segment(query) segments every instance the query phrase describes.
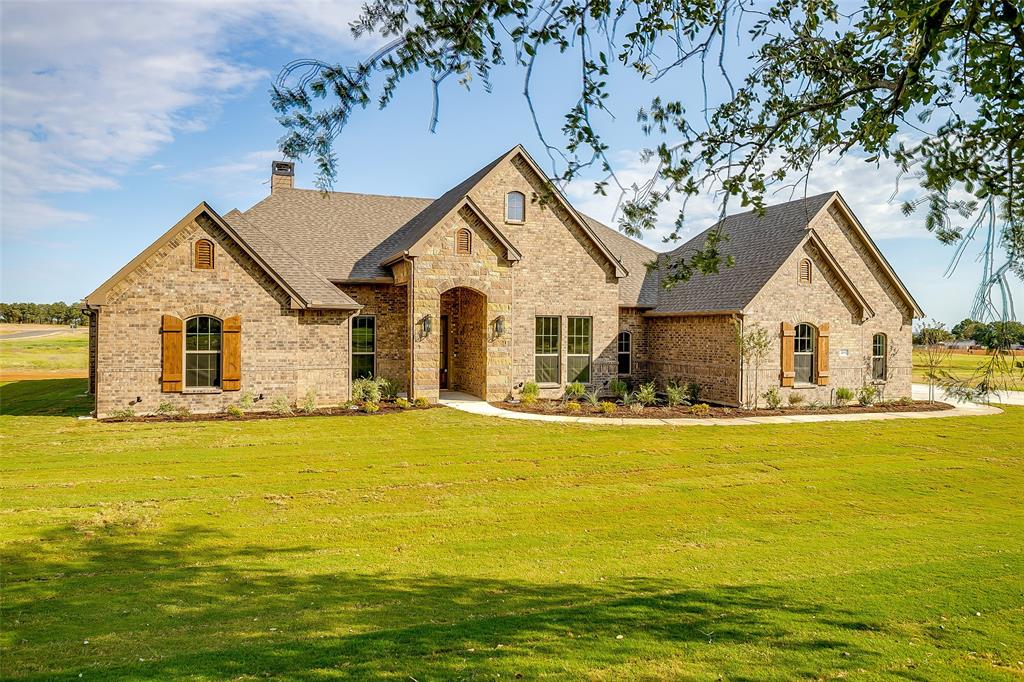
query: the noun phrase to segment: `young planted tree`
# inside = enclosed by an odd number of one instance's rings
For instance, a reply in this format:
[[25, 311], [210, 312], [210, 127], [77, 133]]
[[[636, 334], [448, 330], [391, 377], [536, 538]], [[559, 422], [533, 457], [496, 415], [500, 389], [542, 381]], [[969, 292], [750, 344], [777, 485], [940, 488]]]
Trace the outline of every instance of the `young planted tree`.
[[[478, 82], [488, 91], [493, 68], [516, 68], [556, 185], [592, 172], [596, 177], [595, 192], [618, 195], [620, 228], [634, 237], [655, 225], [657, 210], [673, 197], [683, 197], [670, 239], [677, 239], [686, 222], [686, 199], [715, 190], [723, 215], [729, 203], [761, 208], [769, 191], [785, 187], [796, 193], [823, 155], [864, 154], [869, 161], [891, 157], [921, 188], [917, 199], [904, 204], [904, 211], [925, 210], [924, 225], [945, 243], [960, 241], [964, 226], [991, 201], [998, 207], [1003, 244], [1012, 272], [1024, 273], [1024, 206], [1020, 168], [1024, 150], [1024, 19], [1015, 0], [790, 0], [603, 1], [581, 0], [369, 0], [352, 29], [356, 35], [378, 34], [385, 45], [362, 61], [346, 65], [319, 59], [297, 61], [284, 67], [272, 91], [273, 103], [287, 132], [280, 145], [286, 156], [315, 158], [320, 187], [329, 188], [339, 172], [334, 147], [354, 112], [373, 103], [386, 108], [407, 77], [425, 71], [435, 87], [429, 125], [437, 126], [443, 85], [454, 79], [467, 88]], [[645, 180], [633, 183], [621, 178], [602, 131], [614, 118], [611, 89], [628, 79], [642, 81], [642, 87], [615, 89], [645, 93], [631, 105], [647, 145], [644, 155], [652, 170]], [[533, 77], [553, 55], [577, 70], [571, 87], [544, 95], [546, 104], [566, 96], [559, 139], [533, 107]], [[701, 249], [671, 265], [666, 285], [730, 264], [718, 248], [725, 234], [712, 232]]]
[[[768, 331], [756, 323], [746, 327], [738, 321], [734, 321], [734, 327], [737, 346], [741, 358], [743, 362], [743, 375], [746, 376], [748, 368], [752, 365], [753, 381], [753, 399], [752, 408], [757, 409], [760, 395], [759, 388], [759, 378], [761, 365], [768, 357], [774, 341]], [[749, 386], [749, 382], [745, 380], [744, 385], [745, 393], [743, 405], [749, 409], [751, 405]]]
[[952, 350], [942, 343], [947, 333], [942, 323], [933, 320], [921, 326], [916, 334], [920, 341], [920, 352], [926, 372], [926, 378], [928, 382], [928, 400], [935, 401], [935, 385], [949, 379], [948, 363]]

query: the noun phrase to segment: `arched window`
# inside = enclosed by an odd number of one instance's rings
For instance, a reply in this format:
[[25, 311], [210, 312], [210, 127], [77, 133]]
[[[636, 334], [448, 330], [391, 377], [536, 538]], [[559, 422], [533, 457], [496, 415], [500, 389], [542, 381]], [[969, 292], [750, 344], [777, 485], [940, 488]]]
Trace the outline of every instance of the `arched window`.
[[213, 243], [207, 239], [198, 239], [194, 245], [194, 269], [214, 269], [214, 250]]
[[462, 255], [467, 255], [472, 253], [472, 234], [470, 230], [465, 228], [461, 228], [456, 233], [456, 253]]
[[816, 330], [811, 324], [803, 323], [796, 326], [794, 341], [794, 359], [795, 383], [802, 384], [811, 384], [815, 382], [816, 352]]
[[222, 325], [219, 319], [207, 316], [200, 316], [187, 319], [185, 330], [185, 366], [184, 379], [186, 388], [212, 388], [219, 387], [221, 383], [221, 343]]
[[887, 368], [887, 338], [885, 334], [880, 333], [873, 336], [872, 353], [872, 373], [873, 379], [882, 381], [886, 380]]
[[631, 374], [631, 354], [632, 344], [631, 333], [628, 331], [620, 331], [617, 339], [618, 355], [618, 368], [617, 373], [620, 375], [627, 375]]
[[803, 284], [810, 284], [812, 280], [812, 272], [811, 261], [804, 257], [799, 264], [799, 282]]
[[506, 197], [506, 221], [520, 223], [525, 221], [525, 196], [522, 192], [514, 191], [508, 193]]

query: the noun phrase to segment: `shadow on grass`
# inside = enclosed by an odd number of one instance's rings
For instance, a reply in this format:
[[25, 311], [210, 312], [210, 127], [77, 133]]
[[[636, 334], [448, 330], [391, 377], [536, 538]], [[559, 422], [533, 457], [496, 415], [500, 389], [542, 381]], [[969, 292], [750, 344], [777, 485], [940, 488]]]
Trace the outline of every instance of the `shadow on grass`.
[[15, 381], [0, 385], [0, 415], [23, 416], [80, 416], [89, 414], [93, 408], [93, 397], [88, 394], [88, 379], [80, 378], [63, 378]]
[[[732, 679], [758, 677], [768, 663], [791, 678], [870, 666], [876, 655], [857, 646], [865, 631], [879, 629], [840, 609], [805, 602], [800, 595], [765, 586], [688, 589], [676, 581], [641, 577], [586, 584], [546, 583], [456, 575], [401, 576], [333, 570], [328, 563], [345, 564], [345, 549], [323, 555], [307, 547], [225, 549], [226, 538], [200, 527], [184, 527], [168, 534], [119, 534], [119, 530], [99, 529], [89, 538], [72, 529], [5, 549], [6, 594], [2, 609], [13, 646], [7, 651], [7, 678], [38, 680], [78, 676], [142, 679], [277, 677], [289, 679], [355, 678], [435, 679], [573, 677], [621, 665], [635, 665], [612, 677], [676, 677], [718, 669]], [[672, 665], [701, 666], [675, 670]]]

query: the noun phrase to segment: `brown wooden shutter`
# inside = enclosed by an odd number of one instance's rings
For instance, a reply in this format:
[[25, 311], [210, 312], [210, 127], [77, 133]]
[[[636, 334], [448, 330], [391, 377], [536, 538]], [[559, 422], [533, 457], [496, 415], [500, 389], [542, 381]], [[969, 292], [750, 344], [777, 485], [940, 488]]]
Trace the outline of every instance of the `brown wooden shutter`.
[[241, 389], [241, 316], [234, 316], [224, 319], [222, 326], [222, 391], [236, 391]]
[[793, 325], [783, 322], [781, 325], [780, 342], [781, 352], [781, 373], [780, 378], [782, 387], [793, 387], [795, 376], [794, 359], [794, 349], [795, 329]]
[[212, 242], [206, 239], [200, 239], [195, 243], [194, 266], [197, 269], [214, 269], [214, 250]]
[[174, 316], [163, 314], [161, 327], [162, 345], [162, 373], [161, 378], [162, 392], [182, 392], [182, 380], [183, 344], [182, 338], [183, 324], [182, 320]]
[[818, 364], [817, 373], [817, 384], [823, 386], [829, 384], [829, 362], [830, 332], [829, 323], [824, 322], [819, 325], [817, 340], [817, 360]]

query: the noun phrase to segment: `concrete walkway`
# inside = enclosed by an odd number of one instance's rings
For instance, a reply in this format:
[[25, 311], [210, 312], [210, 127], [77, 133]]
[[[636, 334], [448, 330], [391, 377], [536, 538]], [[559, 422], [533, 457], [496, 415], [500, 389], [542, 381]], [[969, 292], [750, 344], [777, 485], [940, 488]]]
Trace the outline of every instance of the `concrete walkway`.
[[[1011, 405], [1024, 405], [1024, 391], [1003, 391], [992, 396], [990, 402]], [[929, 395], [928, 384], [913, 384], [912, 389], [912, 395], [915, 400], [927, 400]], [[948, 396], [940, 387], [935, 386], [935, 396], [937, 400], [953, 404], [960, 404], [956, 400]]]
[[956, 403], [951, 400], [944, 401], [955, 405], [954, 409], [932, 412], [894, 412], [839, 414], [814, 414], [783, 416], [744, 417], [715, 419], [679, 418], [625, 418], [535, 414], [502, 409], [474, 396], [457, 392], [442, 391], [439, 402], [443, 406], [478, 415], [519, 420], [603, 425], [656, 426], [730, 426], [763, 424], [811, 423], [837, 421], [862, 421], [941, 418], [963, 416], [975, 416], [997, 414], [1003, 411], [995, 407], [970, 403]]

